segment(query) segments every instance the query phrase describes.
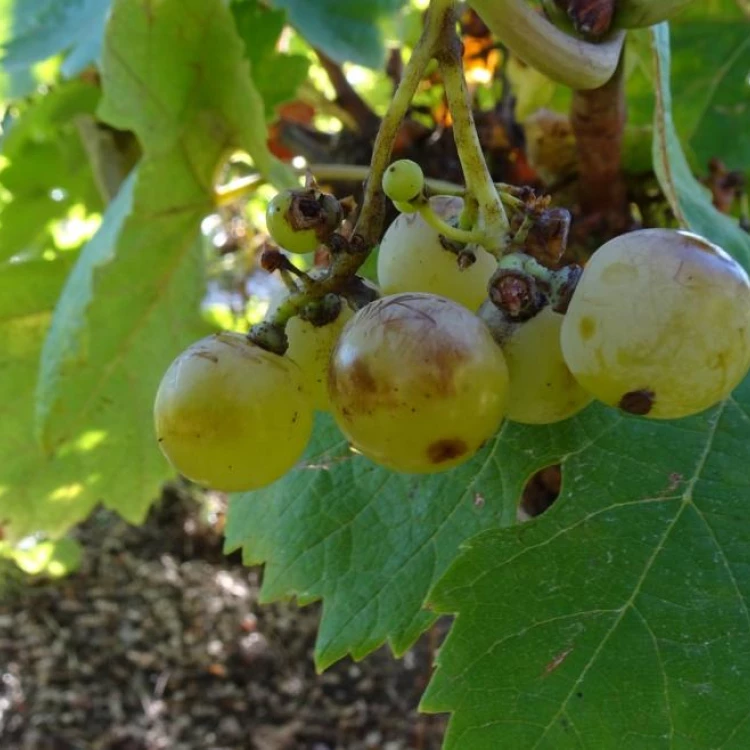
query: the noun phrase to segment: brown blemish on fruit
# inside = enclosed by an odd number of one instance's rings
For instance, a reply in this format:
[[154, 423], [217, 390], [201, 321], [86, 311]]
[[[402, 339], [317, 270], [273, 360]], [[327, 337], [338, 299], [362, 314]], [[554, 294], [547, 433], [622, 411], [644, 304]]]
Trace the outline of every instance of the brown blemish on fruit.
[[454, 438], [448, 438], [439, 440], [433, 443], [428, 447], [427, 451], [429, 459], [432, 463], [437, 464], [443, 463], [458, 458], [467, 452], [468, 447], [463, 440]]
[[377, 384], [368, 366], [364, 360], [357, 359], [352, 362], [348, 373], [350, 383], [354, 390], [364, 393], [375, 393], [377, 390]]
[[439, 349], [434, 352], [431, 359], [435, 366], [433, 373], [435, 387], [440, 395], [449, 396], [455, 394], [456, 390], [456, 374], [459, 370], [461, 365], [467, 358], [467, 352], [461, 349], [454, 347], [446, 347], [443, 349]]
[[718, 352], [709, 360], [708, 365], [710, 369], [727, 371], [728, 367], [728, 354], [725, 352]]
[[208, 352], [204, 350], [197, 350], [192, 353], [192, 356], [206, 359], [218, 365], [219, 360], [217, 356], [213, 355]]
[[648, 389], [641, 389], [624, 394], [618, 405], [620, 409], [634, 415], [647, 415], [652, 409], [655, 402], [655, 393]]
[[304, 228], [307, 223], [313, 225], [319, 221], [320, 208], [317, 200], [312, 197], [301, 197], [297, 200], [296, 207], [302, 218], [300, 222], [300, 228]]
[[489, 283], [488, 291], [491, 301], [510, 319], [514, 321], [520, 321], [529, 319], [538, 313], [545, 304], [545, 299], [539, 290], [535, 279], [524, 272], [511, 269], [501, 269], [495, 273]]
[[591, 339], [595, 333], [596, 329], [596, 323], [593, 318], [586, 316], [581, 318], [579, 325], [579, 329], [581, 337], [585, 342]]

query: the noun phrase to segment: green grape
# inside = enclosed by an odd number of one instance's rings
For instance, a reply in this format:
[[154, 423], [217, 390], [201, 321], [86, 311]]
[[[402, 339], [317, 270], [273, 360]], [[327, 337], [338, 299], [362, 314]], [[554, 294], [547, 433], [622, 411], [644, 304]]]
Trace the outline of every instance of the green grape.
[[396, 203], [409, 203], [421, 195], [424, 185], [424, 177], [421, 167], [414, 161], [404, 159], [392, 163], [385, 171], [382, 182], [382, 186], [386, 196]]
[[330, 409], [330, 403], [327, 386], [327, 374], [331, 352], [345, 324], [354, 315], [350, 309], [345, 305], [336, 320], [321, 326], [315, 326], [311, 323], [296, 317], [289, 321], [286, 329], [289, 341], [287, 355], [298, 364], [304, 375], [307, 389], [310, 394], [312, 405], [315, 409], [324, 411]]
[[342, 218], [342, 209], [335, 197], [312, 189], [303, 190], [285, 190], [278, 193], [269, 203], [266, 214], [267, 231], [278, 245], [289, 252], [301, 254], [314, 252], [331, 234], [340, 225]]
[[725, 399], [745, 376], [750, 366], [750, 281], [744, 270], [724, 251], [692, 233], [654, 228], [630, 233], [606, 243], [592, 256], [575, 291], [560, 333], [564, 359], [580, 384], [605, 403], [654, 418], [678, 418], [698, 413]]
[[286, 329], [289, 345], [286, 355], [297, 364], [302, 372], [306, 387], [310, 395], [313, 408], [324, 411], [330, 409], [330, 403], [327, 385], [328, 367], [332, 350], [347, 321], [353, 316], [353, 311], [345, 303], [335, 320], [319, 326], [297, 316], [289, 320]]
[[397, 471], [413, 473], [434, 473], [456, 466], [471, 458], [498, 429], [504, 417], [508, 390], [508, 373], [503, 354], [483, 322], [463, 307], [445, 298], [426, 294], [399, 294], [377, 300], [359, 311], [345, 327], [332, 354], [329, 372], [329, 388], [333, 413], [339, 426], [353, 446], [375, 462]]
[[[476, 249], [476, 262], [464, 270], [459, 269], [456, 255], [442, 247], [439, 233], [418, 214], [402, 214], [390, 226], [381, 243], [378, 258], [378, 279], [384, 295], [406, 292], [420, 292], [440, 295], [457, 302], [472, 311], [476, 311], [487, 296], [487, 285], [496, 268], [496, 259], [480, 247]], [[460, 197], [438, 196], [430, 199], [430, 205], [437, 214], [449, 222], [457, 219], [463, 207], [463, 201]]]
[[196, 342], [176, 358], [165, 374], [159, 387], [154, 406], [155, 428], [161, 450], [176, 470], [197, 483], [222, 491], [242, 491], [259, 488], [276, 480], [294, 466], [304, 450], [311, 434], [313, 413], [299, 368], [287, 358], [265, 351], [238, 333], [222, 333]]
[[520, 323], [507, 320], [501, 311], [488, 300], [480, 309], [479, 316], [484, 320], [497, 342], [502, 346], [509, 372], [510, 386], [507, 414], [509, 420], [526, 424], [551, 424], [567, 419], [580, 411], [594, 399], [575, 379], [564, 361], [560, 343], [560, 331], [565, 317], [547, 306], [532, 318]]

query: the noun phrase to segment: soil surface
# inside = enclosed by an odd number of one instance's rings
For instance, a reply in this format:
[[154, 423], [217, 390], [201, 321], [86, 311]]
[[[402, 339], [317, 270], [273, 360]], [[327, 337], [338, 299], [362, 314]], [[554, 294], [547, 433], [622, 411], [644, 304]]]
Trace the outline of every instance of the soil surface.
[[427, 681], [439, 632], [429, 633], [399, 662], [384, 648], [358, 664], [346, 659], [321, 675], [315, 675], [312, 653], [319, 614], [317, 606], [300, 609], [291, 604], [257, 605], [260, 571], [243, 567], [238, 556], [225, 557], [221, 550], [222, 499], [217, 497], [198, 503], [169, 488], [143, 527], [133, 528], [106, 511], [99, 511], [75, 533], [85, 549], [81, 570], [60, 582], [19, 580], [3, 591], [0, 606], [0, 749], [16, 750], [438, 750], [446, 718], [419, 715], [415, 709]]

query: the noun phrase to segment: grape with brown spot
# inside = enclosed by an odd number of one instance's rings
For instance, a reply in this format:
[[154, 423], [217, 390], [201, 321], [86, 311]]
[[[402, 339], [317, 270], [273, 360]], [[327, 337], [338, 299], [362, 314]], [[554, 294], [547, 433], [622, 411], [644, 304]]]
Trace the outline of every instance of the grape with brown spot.
[[446, 470], [467, 461], [496, 433], [504, 417], [508, 390], [508, 374], [504, 356], [484, 324], [465, 308], [445, 298], [434, 295], [413, 293], [385, 297], [363, 308], [345, 327], [332, 354], [329, 372], [329, 390], [333, 413], [339, 426], [355, 448], [374, 461], [397, 472], [430, 473]]

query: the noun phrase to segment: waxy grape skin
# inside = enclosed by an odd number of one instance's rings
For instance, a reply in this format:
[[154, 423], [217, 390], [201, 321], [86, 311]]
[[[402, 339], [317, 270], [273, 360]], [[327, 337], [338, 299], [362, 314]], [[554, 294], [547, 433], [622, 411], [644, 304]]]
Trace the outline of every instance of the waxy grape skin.
[[673, 419], [698, 413], [725, 399], [745, 376], [750, 366], [750, 280], [741, 266], [717, 246], [696, 235], [685, 232], [651, 228], [623, 235], [605, 244], [592, 256], [576, 289], [562, 327], [561, 340], [564, 358], [577, 380], [602, 402], [654, 418]]

